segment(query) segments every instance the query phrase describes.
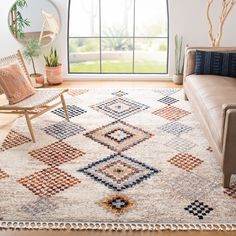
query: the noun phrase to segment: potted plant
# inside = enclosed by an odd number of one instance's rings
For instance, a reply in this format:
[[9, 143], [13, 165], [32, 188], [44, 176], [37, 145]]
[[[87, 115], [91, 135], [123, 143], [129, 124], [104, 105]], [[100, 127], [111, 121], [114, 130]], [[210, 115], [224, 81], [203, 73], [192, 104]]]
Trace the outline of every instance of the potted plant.
[[41, 45], [38, 40], [34, 39], [30, 39], [25, 43], [23, 54], [26, 59], [31, 63], [33, 68], [33, 72], [30, 76], [33, 86], [37, 88], [42, 87], [43, 87], [44, 83], [44, 77], [42, 74], [38, 73], [37, 73], [35, 65], [34, 58], [38, 58], [41, 54]]
[[46, 72], [48, 84], [53, 85], [61, 84], [63, 82], [62, 71], [62, 66], [59, 62], [59, 57], [57, 53], [56, 49], [51, 48], [50, 55], [48, 56], [44, 55], [44, 56], [46, 63]]
[[176, 35], [175, 38], [175, 74], [173, 76], [173, 82], [176, 84], [182, 84], [183, 82], [183, 72], [184, 60], [182, 52], [183, 48], [183, 37], [181, 36]]

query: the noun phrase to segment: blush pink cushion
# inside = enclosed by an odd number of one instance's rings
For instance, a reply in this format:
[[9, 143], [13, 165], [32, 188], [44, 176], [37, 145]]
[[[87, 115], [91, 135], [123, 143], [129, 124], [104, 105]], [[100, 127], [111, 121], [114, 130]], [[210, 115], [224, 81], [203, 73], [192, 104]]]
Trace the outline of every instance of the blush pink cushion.
[[17, 64], [13, 64], [6, 67], [4, 67], [0, 68], [0, 86], [4, 92], [8, 100], [10, 105], [15, 104], [34, 94], [35, 94], [34, 88], [32, 86], [28, 80], [23, 74], [20, 68]]

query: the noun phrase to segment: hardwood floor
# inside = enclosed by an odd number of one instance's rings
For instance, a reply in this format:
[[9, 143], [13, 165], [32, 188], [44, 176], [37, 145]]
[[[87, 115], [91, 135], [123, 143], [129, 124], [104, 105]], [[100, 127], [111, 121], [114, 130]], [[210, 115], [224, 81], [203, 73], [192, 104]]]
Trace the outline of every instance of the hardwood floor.
[[[113, 232], [85, 231], [68, 231], [70, 232], [62, 231], [1, 231], [0, 236], [79, 236], [140, 236], [191, 236], [235, 236], [236, 232], [221, 232], [214, 231], [212, 232], [198, 231], [180, 232], [182, 231], [174, 232], [169, 231], [157, 232]], [[81, 88], [81, 89], [92, 88], [115, 88], [119, 89], [124, 88], [150, 88], [167, 87], [171, 88], [176, 87], [182, 88], [178, 85], [175, 85], [171, 82], [162, 82], [144, 81], [146, 82], [138, 81], [126, 81], [128, 82], [120, 81], [84, 81], [80, 82], [76, 81], [66, 81], [61, 85], [56, 87]], [[0, 138], [4, 136], [9, 130], [12, 124], [17, 117], [12, 115], [10, 116], [4, 115], [0, 115]], [[3, 102], [4, 98], [0, 96], [0, 102]]]

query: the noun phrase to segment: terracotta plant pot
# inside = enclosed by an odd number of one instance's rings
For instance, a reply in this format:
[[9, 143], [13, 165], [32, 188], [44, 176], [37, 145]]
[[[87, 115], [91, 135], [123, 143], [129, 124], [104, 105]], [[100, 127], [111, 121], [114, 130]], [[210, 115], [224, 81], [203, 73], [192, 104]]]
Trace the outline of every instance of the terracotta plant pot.
[[47, 80], [49, 85], [57, 85], [62, 83], [63, 82], [62, 71], [62, 65], [60, 65], [56, 67], [50, 67], [46, 66], [46, 72]]
[[31, 74], [30, 76], [32, 84], [34, 88], [39, 88], [44, 86], [44, 76], [41, 74]]
[[174, 74], [173, 77], [173, 81], [174, 83], [179, 85], [183, 84], [183, 75], [178, 75]]

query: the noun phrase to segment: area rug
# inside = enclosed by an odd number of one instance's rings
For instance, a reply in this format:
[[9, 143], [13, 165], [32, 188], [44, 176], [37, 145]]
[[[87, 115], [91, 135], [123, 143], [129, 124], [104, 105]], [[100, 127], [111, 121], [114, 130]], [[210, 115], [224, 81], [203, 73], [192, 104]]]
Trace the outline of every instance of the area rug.
[[222, 188], [222, 174], [221, 169], [188, 102], [183, 100], [183, 91], [179, 89], [163, 89], [133, 89], [111, 90], [100, 89], [80, 90], [71, 90], [66, 96], [69, 114], [70, 122], [65, 122], [63, 110], [61, 106], [34, 120], [33, 125], [36, 135], [36, 144], [32, 143], [23, 117], [18, 119], [7, 136], [0, 142], [0, 229], [46, 229], [105, 230], [236, 230], [236, 179], [233, 175], [231, 187], [227, 189]]

